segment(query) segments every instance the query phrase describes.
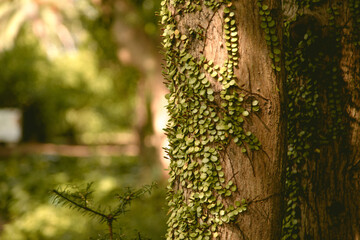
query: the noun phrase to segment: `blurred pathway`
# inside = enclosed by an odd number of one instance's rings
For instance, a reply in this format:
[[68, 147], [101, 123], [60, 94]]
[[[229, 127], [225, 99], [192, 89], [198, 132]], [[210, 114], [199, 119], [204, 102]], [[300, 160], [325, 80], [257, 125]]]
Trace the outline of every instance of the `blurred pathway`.
[[139, 149], [136, 144], [116, 145], [66, 145], [50, 144], [31, 143], [27, 144], [22, 144], [11, 146], [0, 146], [0, 157], [6, 157], [16, 155], [32, 155], [36, 154], [45, 155], [54, 155], [74, 157], [80, 157], [103, 156], [118, 156], [122, 155], [133, 156], [137, 156], [139, 153]]

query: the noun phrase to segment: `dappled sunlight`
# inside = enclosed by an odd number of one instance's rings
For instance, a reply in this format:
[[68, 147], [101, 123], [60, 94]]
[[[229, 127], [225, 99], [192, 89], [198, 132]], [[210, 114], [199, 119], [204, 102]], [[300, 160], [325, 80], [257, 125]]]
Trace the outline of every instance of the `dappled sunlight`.
[[60, 48], [67, 51], [76, 49], [75, 39], [69, 28], [74, 27], [74, 26], [69, 27], [65, 21], [70, 17], [75, 18], [76, 13], [74, 1], [70, 0], [65, 1], [41, 0], [20, 0], [15, 2], [11, 1], [3, 1], [0, 4], [0, 18], [1, 20], [0, 35], [2, 39], [0, 46], [0, 51], [12, 47], [15, 39], [21, 30], [23, 24], [29, 24], [33, 32], [41, 41], [44, 46], [50, 54], [58, 52]]
[[[6, 240], [23, 240], [28, 239], [35, 240], [43, 238], [52, 239], [56, 239], [60, 236], [64, 235], [71, 230], [75, 234], [79, 235], [86, 230], [87, 225], [82, 216], [67, 209], [63, 209], [53, 206], [46, 205], [42, 205], [27, 213], [23, 218], [16, 221], [13, 224], [4, 226], [4, 232], [1, 239]], [[69, 218], [70, 214], [74, 217]]]
[[117, 187], [117, 182], [115, 178], [110, 176], [102, 179], [97, 184], [97, 191], [100, 193], [107, 193], [112, 191], [116, 189]]

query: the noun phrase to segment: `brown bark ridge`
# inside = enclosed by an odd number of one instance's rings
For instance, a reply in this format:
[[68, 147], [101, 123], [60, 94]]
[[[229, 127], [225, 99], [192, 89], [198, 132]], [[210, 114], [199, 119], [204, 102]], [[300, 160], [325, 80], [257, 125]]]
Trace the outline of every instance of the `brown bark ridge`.
[[[231, 222], [217, 225], [217, 234], [212, 235], [211, 239], [248, 239], [252, 240], [261, 239], [280, 239], [281, 226], [283, 165], [285, 150], [285, 122], [283, 116], [283, 96], [279, 93], [283, 92], [283, 69], [277, 73], [271, 68], [272, 62], [269, 56], [270, 50], [265, 41], [259, 13], [259, 8], [256, 1], [240, 0], [236, 1], [223, 1], [227, 3], [211, 9], [205, 4], [212, 1], [202, 1], [195, 11], [185, 12], [185, 7], [189, 5], [183, 1], [177, 1], [184, 3], [175, 6], [168, 2], [164, 1], [174, 21], [168, 23], [175, 32], [169, 39], [173, 42], [169, 48], [176, 52], [182, 47], [178, 40], [174, 40], [177, 36], [190, 35], [190, 29], [202, 29], [202, 38], [194, 38], [186, 44], [186, 49], [196, 60], [204, 56], [207, 64], [222, 67], [229, 58], [227, 47], [225, 24], [229, 21], [224, 14], [224, 9], [230, 5], [235, 14], [236, 30], [238, 50], [238, 64], [234, 69], [234, 74], [238, 88], [235, 90], [244, 97], [245, 106], [251, 106], [253, 101], [259, 102], [260, 111], [251, 111], [249, 117], [245, 112], [243, 125], [244, 131], [250, 131], [260, 142], [261, 146], [258, 150], [254, 150], [246, 143], [240, 146], [233, 141], [236, 136], [226, 133], [229, 142], [218, 151], [221, 165], [225, 175], [225, 183], [231, 181], [235, 183], [238, 190], [227, 198], [218, 196], [217, 191], [213, 191], [214, 196], [226, 206], [230, 206], [236, 200], [244, 198], [247, 202], [247, 210], [241, 213]], [[170, 176], [171, 183], [170, 198], [174, 199], [179, 194], [184, 194], [180, 198], [182, 203], [178, 200], [170, 200], [172, 214], [169, 221], [168, 239], [193, 239], [187, 236], [188, 232], [194, 231], [187, 222], [191, 214], [185, 215], [184, 210], [193, 204], [192, 195], [196, 190], [189, 189], [187, 179], [183, 178], [184, 170], [178, 166], [183, 163], [183, 159], [172, 153], [180, 146], [179, 139], [173, 140], [175, 133], [170, 133], [175, 129], [181, 129], [183, 125], [176, 125], [177, 121], [173, 119], [172, 128], [168, 129], [170, 142], [169, 155], [172, 162]], [[224, 85], [208, 72], [205, 77], [210, 81], [215, 98], [214, 104], [218, 110], [217, 116], [227, 117], [220, 106], [225, 101], [220, 97], [221, 91], [225, 89]], [[181, 79], [180, 75], [171, 74], [169, 86], [174, 89], [171, 93], [170, 98], [177, 98], [183, 94], [178, 82], [172, 83], [173, 79], [177, 77]], [[273, 12], [280, 16], [281, 1], [271, 0], [265, 2]], [[202, 213], [206, 217], [195, 219], [200, 225], [216, 213], [209, 214], [202, 205]], [[199, 157], [188, 157], [192, 160], [186, 160], [186, 167], [195, 161], [201, 164], [201, 153]], [[190, 120], [193, 116], [184, 111], [183, 115]], [[203, 239], [210, 239], [204, 230]], [[181, 214], [182, 219], [178, 220], [175, 214]], [[171, 105], [171, 113], [177, 105]], [[181, 72], [180, 65], [175, 71]], [[194, 137], [190, 133], [184, 137]], [[187, 74], [183, 80], [187, 82]], [[181, 207], [176, 205], [184, 203]]]
[[[348, 3], [356, 1], [322, 1], [310, 5], [310, 7], [299, 8], [297, 13], [304, 13], [295, 20], [292, 41], [304, 41], [304, 33], [314, 42], [308, 43], [308, 48], [304, 50], [305, 62], [313, 64], [315, 70], [310, 74], [302, 72], [298, 76], [298, 84], [306, 87], [309, 82], [314, 82], [318, 96], [316, 122], [309, 122], [314, 128], [309, 132], [311, 136], [308, 141], [310, 151], [308, 156], [299, 157], [305, 161], [301, 164], [300, 177], [301, 186], [299, 195], [300, 201], [299, 212], [300, 220], [299, 235], [295, 239], [318, 240], [344, 240], [359, 239], [360, 223], [360, 187], [359, 183], [360, 171], [360, 134], [359, 61], [359, 46], [354, 45], [353, 27], [354, 21]], [[296, 127], [297, 134], [304, 130], [305, 121], [300, 120]]]
[[[223, 239], [279, 239], [281, 220], [282, 190], [282, 173], [283, 169], [285, 138], [284, 129], [285, 123], [282, 115], [283, 111], [283, 98], [280, 94], [282, 90], [282, 78], [280, 74], [276, 77], [272, 68], [268, 49], [264, 40], [263, 31], [260, 27], [260, 20], [259, 11], [255, 1], [235, 1], [234, 5], [237, 10], [237, 17], [239, 33], [239, 52], [240, 56], [239, 67], [236, 72], [238, 83], [246, 93], [260, 100], [262, 110], [252, 116], [246, 124], [263, 145], [259, 151], [250, 151], [246, 154], [241, 153], [240, 149], [235, 144], [231, 144], [227, 150], [225, 156], [222, 160], [229, 178], [235, 177], [240, 196], [245, 197], [249, 202], [248, 210], [242, 215], [240, 215], [234, 225], [226, 225], [223, 229]], [[205, 54], [217, 59], [212, 49], [219, 45], [215, 42], [208, 42], [205, 50]], [[267, 3], [274, 12], [279, 11], [279, 1], [268, 1]], [[281, 18], [276, 20], [280, 22]]]

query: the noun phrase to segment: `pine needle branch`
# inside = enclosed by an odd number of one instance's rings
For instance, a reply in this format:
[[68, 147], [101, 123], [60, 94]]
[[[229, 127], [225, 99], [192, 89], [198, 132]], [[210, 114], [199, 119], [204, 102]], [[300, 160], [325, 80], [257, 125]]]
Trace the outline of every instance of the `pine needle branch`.
[[93, 192], [91, 191], [92, 183], [87, 184], [87, 187], [83, 190], [79, 190], [73, 193], [69, 191], [65, 190], [52, 190], [53, 195], [54, 193], [54, 198], [53, 202], [56, 204], [69, 205], [69, 208], [74, 208], [83, 213], [98, 217], [100, 220], [100, 222], [106, 223], [108, 227], [109, 236], [110, 240], [112, 240], [114, 235], [113, 230], [113, 222], [116, 221], [118, 216], [126, 212], [126, 208], [130, 205], [132, 200], [139, 198], [146, 193], [150, 194], [152, 190], [157, 184], [155, 182], [150, 185], [146, 185], [136, 191], [128, 187], [126, 192], [122, 194], [118, 194], [117, 197], [120, 201], [115, 209], [101, 210], [100, 207], [96, 210], [87, 206]]
[[[92, 213], [97, 216], [101, 218], [107, 222], [108, 216], [100, 212], [79, 203], [66, 196], [67, 195], [66, 192], [60, 192], [57, 190], [52, 190], [52, 191], [58, 198], [56, 199], [60, 200], [59, 203], [63, 204], [67, 203], [66, 202], [71, 204], [80, 211], [82, 211], [85, 213]], [[62, 200], [64, 201], [61, 201]]]

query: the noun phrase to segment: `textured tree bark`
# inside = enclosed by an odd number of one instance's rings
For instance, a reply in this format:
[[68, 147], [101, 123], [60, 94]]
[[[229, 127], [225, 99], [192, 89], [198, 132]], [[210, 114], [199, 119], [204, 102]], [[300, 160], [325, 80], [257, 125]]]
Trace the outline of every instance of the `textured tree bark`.
[[[239, 39], [239, 48], [240, 54], [239, 67], [236, 71], [238, 82], [245, 93], [260, 100], [261, 111], [251, 117], [246, 125], [259, 139], [263, 147], [258, 151], [249, 151], [245, 154], [241, 153], [240, 148], [234, 144], [230, 145], [224, 154], [223, 162], [229, 179], [235, 178], [239, 190], [238, 195], [244, 197], [249, 201], [248, 211], [238, 217], [237, 222], [233, 225], [225, 225], [222, 239], [280, 239], [281, 226], [283, 165], [285, 157], [285, 123], [283, 113], [283, 78], [281, 74], [275, 76], [274, 71], [271, 67], [271, 61], [268, 48], [264, 39], [258, 8], [255, 1], [244, 1], [234, 1], [237, 12]], [[218, 59], [211, 48], [216, 49], [217, 41], [209, 41], [205, 49], [205, 54]], [[268, 1], [269, 8], [275, 12], [281, 8], [280, 1]], [[281, 14], [278, 14], [277, 22], [281, 22]], [[209, 38], [217, 33], [214, 32]], [[281, 34], [281, 29], [277, 32]]]
[[[343, 48], [340, 64], [343, 74], [346, 88], [345, 91], [349, 96], [346, 100], [344, 110], [348, 123], [346, 131], [347, 135], [348, 133], [345, 144], [345, 149], [350, 151], [347, 159], [343, 157], [343, 161], [345, 161], [345, 166], [340, 176], [344, 180], [343, 199], [346, 211], [342, 214], [346, 216], [344, 220], [340, 221], [342, 225], [343, 234], [338, 237], [347, 236], [351, 239], [360, 240], [360, 234], [360, 166], [360, 45], [355, 46], [354, 43], [348, 40], [354, 39], [353, 31], [345, 29], [344, 34], [341, 40]], [[343, 13], [345, 22], [350, 18], [349, 6], [345, 4]], [[354, 18], [351, 24], [354, 29]], [[359, 34], [357, 40], [360, 40]], [[360, 4], [359, 0], [356, 4]]]
[[[275, 74], [275, 72], [271, 67], [272, 62], [269, 56], [269, 50], [264, 39], [264, 31], [260, 28], [261, 22], [258, 8], [256, 1], [240, 0], [232, 2], [234, 8], [238, 39], [237, 44], [239, 53], [238, 67], [235, 67], [234, 72], [239, 88], [239, 93], [244, 94], [248, 106], [255, 99], [259, 101], [260, 111], [252, 113], [245, 121], [244, 129], [253, 133], [259, 140], [262, 145], [259, 150], [250, 150], [245, 144], [246, 152], [232, 141], [223, 150], [219, 152], [221, 165], [224, 170], [226, 182], [233, 181], [239, 189], [229, 199], [223, 199], [223, 205], [228, 206], [237, 199], [247, 199], [248, 207], [246, 211], [238, 215], [234, 222], [222, 225], [219, 229], [220, 239], [249, 239], [254, 240], [259, 239], [280, 239], [281, 228], [283, 164], [285, 157], [285, 126], [283, 105], [284, 99], [282, 94], [284, 77], [282, 73]], [[185, 13], [170, 6], [169, 8], [174, 17], [180, 34], [188, 34], [189, 29], [203, 29], [204, 40], [194, 39], [188, 44], [189, 53], [197, 59], [203, 55], [208, 60], [212, 60], [215, 65], [223, 66], [228, 57], [224, 29], [225, 19], [222, 6], [214, 11], [204, 6], [200, 10], [190, 13]], [[219, 95], [223, 88], [221, 83], [207, 75], [215, 95], [215, 102], [219, 107], [222, 102]], [[276, 12], [278, 17], [277, 21], [281, 22], [280, 1], [272, 0], [267, 2], [268, 6]], [[185, 189], [185, 199], [189, 198], [191, 191]], [[180, 179], [175, 186], [176, 190], [181, 189]], [[281, 35], [280, 27], [277, 34]]]
[[[360, 170], [360, 132], [359, 63], [359, 48], [353, 44], [352, 27], [353, 22], [349, 9], [348, 1], [321, 1], [323, 2], [309, 9], [304, 9], [304, 15], [298, 18], [295, 24], [300, 23], [293, 35], [302, 34], [301, 39], [309, 29], [316, 37], [310, 58], [318, 59], [324, 64], [309, 76], [305, 76], [313, 81], [317, 81], [317, 91], [319, 95], [319, 113], [317, 123], [312, 123], [315, 127], [312, 135], [317, 137], [310, 148], [318, 148], [305, 158], [305, 162], [302, 166], [300, 178], [301, 186], [299, 215], [300, 217], [299, 238], [308, 240], [333, 239], [359, 239], [360, 221], [360, 210], [359, 206], [360, 198], [359, 184]], [[304, 79], [299, 79], [298, 84], [304, 84]], [[300, 126], [296, 126], [299, 134], [302, 130]], [[340, 13], [334, 15], [334, 10]]]

